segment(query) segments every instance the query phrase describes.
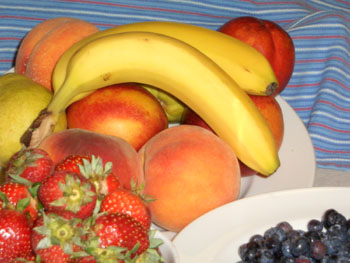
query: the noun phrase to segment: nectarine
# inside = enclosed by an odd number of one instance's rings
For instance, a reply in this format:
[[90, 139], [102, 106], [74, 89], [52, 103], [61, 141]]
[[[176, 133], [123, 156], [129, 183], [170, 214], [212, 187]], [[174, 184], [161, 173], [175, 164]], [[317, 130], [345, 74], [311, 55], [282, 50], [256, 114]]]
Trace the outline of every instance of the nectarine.
[[88, 96], [70, 105], [67, 110], [67, 122], [69, 128], [80, 128], [104, 134], [112, 135], [122, 138], [131, 144], [137, 150], [148, 140], [157, 133], [168, 127], [168, 120], [165, 112], [158, 100], [148, 91], [139, 85], [132, 83], [123, 83], [98, 89]]
[[[249, 95], [249, 96], [257, 107], [267, 122], [270, 128], [275, 140], [277, 149], [281, 147], [284, 135], [284, 124], [283, 113], [281, 108], [278, 102], [274, 96], [263, 96]], [[188, 124], [200, 126], [209, 130], [215, 133], [211, 128], [200, 116], [195, 113], [192, 109], [188, 108], [183, 115], [182, 124]], [[241, 176], [253, 175], [257, 172], [253, 170], [240, 161], [239, 162], [241, 170]]]
[[250, 45], [255, 48], [265, 56], [270, 63], [273, 69], [279, 83], [278, 88], [273, 95], [280, 94], [286, 87], [293, 73], [295, 60], [295, 53], [294, 44], [289, 34], [283, 28], [273, 21], [265, 20], [250, 16], [240, 17], [234, 18], [228, 21], [217, 30], [221, 32], [236, 38]]
[[140, 149], [139, 154], [143, 158], [145, 182], [144, 193], [156, 199], [154, 202], [148, 203], [154, 223], [168, 230], [178, 232], [192, 221], [207, 212], [217, 207], [237, 199], [240, 191], [240, 172], [237, 158], [231, 147], [211, 132], [204, 128], [192, 125], [179, 125], [164, 130], [153, 137]]

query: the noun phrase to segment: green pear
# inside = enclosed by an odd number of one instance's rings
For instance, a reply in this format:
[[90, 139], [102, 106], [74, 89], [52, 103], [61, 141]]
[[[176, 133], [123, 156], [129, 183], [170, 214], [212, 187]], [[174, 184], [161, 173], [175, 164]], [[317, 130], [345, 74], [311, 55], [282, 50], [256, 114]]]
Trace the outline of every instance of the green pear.
[[[43, 109], [48, 105], [52, 97], [52, 92], [28, 78], [22, 75], [15, 73], [8, 73], [0, 77], [0, 111], [1, 115], [0, 122], [0, 166], [4, 167], [11, 156], [22, 148], [21, 147], [20, 139], [24, 133]], [[59, 131], [66, 128], [66, 117], [64, 113], [55, 127], [55, 131]]]
[[170, 123], [176, 123], [180, 122], [184, 113], [185, 108], [186, 110], [186, 105], [184, 104], [179, 100], [170, 94], [155, 87], [150, 86], [141, 84], [147, 90], [155, 97], [156, 97], [162, 106], [167, 116], [169, 124]]

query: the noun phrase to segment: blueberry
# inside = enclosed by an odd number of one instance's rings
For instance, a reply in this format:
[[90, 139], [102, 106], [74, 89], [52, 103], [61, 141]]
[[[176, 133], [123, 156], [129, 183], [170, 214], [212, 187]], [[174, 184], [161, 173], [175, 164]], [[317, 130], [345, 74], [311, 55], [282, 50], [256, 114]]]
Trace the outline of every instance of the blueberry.
[[291, 242], [288, 238], [288, 240], [286, 240], [282, 243], [281, 250], [284, 257], [288, 258], [292, 258], [293, 256], [291, 250]]
[[313, 219], [309, 221], [307, 225], [307, 230], [309, 231], [322, 232], [323, 228], [323, 224], [320, 220], [314, 219]]
[[307, 230], [293, 229], [292, 225], [286, 221], [282, 221], [275, 226], [268, 229], [262, 234], [253, 235], [246, 244], [239, 246], [239, 254], [242, 260], [237, 263], [350, 263], [350, 219], [348, 220], [340, 213], [333, 209], [325, 210], [325, 212], [320, 220], [312, 219], [306, 225]]
[[290, 223], [286, 221], [283, 221], [279, 223], [275, 226], [280, 228], [286, 233], [287, 233], [293, 230], [293, 228]]
[[317, 260], [321, 260], [326, 254], [327, 249], [326, 248], [325, 244], [320, 240], [316, 240], [310, 244], [310, 253], [311, 257]]
[[319, 233], [315, 231], [309, 231], [304, 234], [304, 235], [308, 240], [311, 243], [317, 240], [320, 240], [321, 238], [320, 233]]
[[282, 243], [276, 235], [274, 235], [270, 237], [265, 239], [265, 244], [266, 248], [270, 249], [275, 255], [281, 248]]
[[309, 251], [309, 243], [306, 237], [301, 236], [293, 242], [292, 240], [291, 247], [291, 252], [293, 256], [298, 257], [303, 255], [307, 255]]
[[307, 256], [303, 255], [302, 255], [298, 257], [295, 262], [298, 263], [314, 263], [314, 260], [311, 258]]
[[271, 250], [267, 249], [260, 249], [257, 254], [256, 258], [256, 262], [259, 263], [273, 263], [275, 262], [275, 258], [273, 252]]
[[336, 260], [336, 263], [350, 263], [350, 257], [348, 256], [338, 256]]
[[329, 255], [337, 255], [338, 251], [340, 251], [342, 246], [342, 241], [340, 239], [334, 238], [328, 239], [330, 238], [325, 238], [327, 239], [322, 240], [326, 247], [327, 251], [326, 253]]
[[323, 220], [322, 220], [324, 225], [327, 229], [331, 226], [335, 224], [338, 224], [346, 227], [347, 225], [347, 220], [342, 214], [338, 212], [334, 209], [329, 209], [324, 213]]
[[336, 224], [332, 224], [328, 229], [326, 233], [329, 237], [330, 238], [334, 238], [339, 239], [343, 242], [345, 242], [347, 239], [347, 229], [344, 225]]
[[296, 261], [297, 260], [293, 257], [282, 257], [279, 261], [279, 263], [295, 263]]
[[249, 240], [250, 242], [254, 242], [258, 244], [259, 245], [263, 243], [264, 242], [264, 238], [263, 236], [259, 234], [256, 234], [252, 236]]
[[264, 234], [264, 238], [266, 239], [270, 238], [274, 236], [281, 242], [283, 242], [286, 238], [286, 232], [280, 227], [271, 227], [273, 228], [269, 228]]
[[336, 263], [337, 257], [333, 255], [329, 256], [326, 255], [320, 262], [323, 263]]
[[255, 259], [258, 249], [259, 251], [259, 246], [254, 242], [248, 242], [248, 243], [241, 246], [240, 245], [239, 252], [240, 256], [243, 261], [250, 262], [254, 262], [254, 257]]

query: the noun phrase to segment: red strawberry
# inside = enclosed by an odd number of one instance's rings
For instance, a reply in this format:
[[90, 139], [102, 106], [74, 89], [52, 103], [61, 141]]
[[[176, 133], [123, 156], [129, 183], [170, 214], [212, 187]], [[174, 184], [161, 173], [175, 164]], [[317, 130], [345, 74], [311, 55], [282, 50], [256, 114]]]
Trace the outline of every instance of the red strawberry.
[[42, 181], [52, 173], [54, 169], [54, 163], [46, 151], [36, 148], [26, 149], [28, 148], [23, 148], [12, 156], [8, 162], [5, 170], [5, 174], [7, 178], [7, 181], [13, 180], [21, 182], [21, 177], [33, 183]]
[[146, 230], [150, 230], [151, 220], [151, 215], [149, 210], [142, 198], [138, 195], [128, 190], [124, 189], [118, 189], [113, 192], [108, 194], [101, 202], [100, 212], [106, 212], [113, 213], [117, 212], [127, 214], [133, 217], [138, 221], [144, 226]]
[[79, 263], [97, 263], [97, 262], [94, 256], [86, 256], [88, 257], [84, 257], [79, 260]]
[[0, 262], [7, 262], [13, 259], [18, 258], [27, 258], [32, 252], [30, 237], [31, 235], [31, 229], [29, 221], [27, 217], [22, 213], [18, 211], [11, 209], [2, 209], [0, 212]]
[[74, 259], [71, 257], [82, 250], [82, 245], [79, 246], [87, 232], [82, 227], [83, 225], [80, 219], [74, 217], [74, 213], [67, 211], [60, 211], [56, 213], [52, 212], [44, 213], [37, 219], [32, 230], [31, 239], [32, 246], [35, 254], [41, 258], [41, 262], [46, 263], [44, 262], [66, 263], [78, 262], [78, 259]]
[[150, 243], [147, 230], [142, 225], [142, 224], [132, 217], [126, 214], [116, 213], [109, 213], [98, 216], [95, 222], [91, 227], [92, 232], [90, 233], [90, 237], [86, 244], [87, 244], [86, 249], [89, 253], [95, 257], [97, 262], [106, 262], [111, 259], [125, 260], [141, 254], [149, 248]]
[[57, 171], [62, 170], [75, 172], [82, 175], [95, 185], [96, 191], [99, 196], [104, 196], [118, 188], [120, 184], [116, 175], [112, 173], [112, 162], [107, 162], [103, 168], [103, 163], [101, 157], [79, 155], [70, 155], [65, 158], [56, 166], [55, 170]]
[[91, 216], [95, 207], [97, 198], [95, 188], [87, 179], [73, 172], [61, 171], [55, 171], [53, 174], [42, 182], [38, 190], [38, 197], [44, 208], [49, 211], [65, 210], [72, 211], [78, 217], [83, 219]]
[[55, 170], [58, 171], [69, 171], [74, 172], [78, 174], [80, 174], [80, 170], [79, 165], [83, 165], [83, 159], [85, 159], [88, 161], [92, 160], [91, 159], [89, 156], [85, 155], [69, 155], [63, 159], [56, 165]]
[[32, 253], [28, 256], [24, 258], [20, 257], [18, 257], [9, 261], [6, 262], [8, 263], [35, 263], [36, 261], [36, 257], [34, 253], [35, 252], [30, 252]]
[[38, 206], [37, 199], [33, 198], [27, 186], [19, 183], [13, 182], [8, 182], [0, 185], [0, 207], [6, 207], [18, 210], [24, 214], [28, 214], [33, 222], [38, 214]]

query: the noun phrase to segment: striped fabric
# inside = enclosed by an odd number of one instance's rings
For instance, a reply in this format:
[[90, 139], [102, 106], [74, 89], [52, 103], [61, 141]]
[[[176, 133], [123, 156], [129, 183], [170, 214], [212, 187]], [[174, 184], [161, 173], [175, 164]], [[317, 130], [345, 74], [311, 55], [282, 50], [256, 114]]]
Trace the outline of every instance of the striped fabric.
[[14, 0], [0, 0], [0, 74], [4, 74], [12, 67], [18, 45], [26, 33], [37, 24], [47, 19], [59, 16], [68, 16], [83, 19], [93, 23], [102, 29], [133, 22], [151, 20], [183, 22], [210, 28], [215, 30], [231, 18], [246, 15], [255, 16], [259, 18], [274, 21], [286, 29], [294, 40], [296, 51], [296, 59], [295, 70], [287, 88], [281, 95], [293, 108], [301, 118], [308, 130], [314, 145], [318, 167], [350, 171], [350, 10], [350, 0], [284, 0], [280, 1], [264, 0], [183, 0], [105, 0], [101, 1], [93, 0], [58, 0], [54, 1]]

